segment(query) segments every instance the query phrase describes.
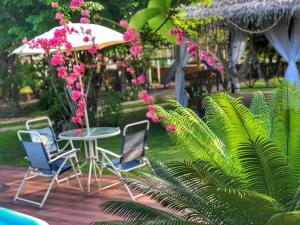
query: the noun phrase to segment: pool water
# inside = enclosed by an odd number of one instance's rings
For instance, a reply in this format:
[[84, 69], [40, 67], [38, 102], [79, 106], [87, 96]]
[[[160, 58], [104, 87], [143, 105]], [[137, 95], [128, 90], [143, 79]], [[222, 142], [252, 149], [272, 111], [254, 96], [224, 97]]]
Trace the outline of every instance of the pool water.
[[1, 208], [0, 206], [0, 225], [50, 225], [44, 221], [41, 220], [28, 215], [4, 208]]

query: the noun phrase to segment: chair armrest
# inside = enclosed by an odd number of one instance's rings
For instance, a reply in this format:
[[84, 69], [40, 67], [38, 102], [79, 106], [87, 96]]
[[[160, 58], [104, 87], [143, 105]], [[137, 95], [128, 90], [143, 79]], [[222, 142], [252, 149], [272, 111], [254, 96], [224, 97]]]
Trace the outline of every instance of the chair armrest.
[[77, 152], [79, 150], [77, 149], [74, 149], [64, 152], [59, 153], [56, 157], [50, 160], [49, 161], [50, 164], [57, 160], [62, 158], [73, 154]]
[[66, 140], [59, 139], [57, 140], [56, 140], [58, 148], [59, 153], [60, 152], [65, 151], [68, 146], [69, 146], [73, 147], [71, 145], [71, 141], [67, 141], [65, 145], [63, 145], [62, 149], [60, 145], [59, 147], [59, 143], [63, 141], [64, 141]]
[[117, 158], [121, 158], [121, 155], [119, 155], [108, 150], [98, 147], [97, 148], [98, 151], [112, 156]]

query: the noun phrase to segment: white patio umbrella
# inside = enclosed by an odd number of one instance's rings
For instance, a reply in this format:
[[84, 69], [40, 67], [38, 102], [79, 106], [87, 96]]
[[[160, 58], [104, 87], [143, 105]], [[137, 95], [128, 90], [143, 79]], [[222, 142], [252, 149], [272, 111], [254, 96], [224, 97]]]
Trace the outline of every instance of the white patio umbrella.
[[[92, 45], [92, 42], [84, 42], [83, 39], [87, 35], [84, 33], [87, 29], [91, 29], [92, 35], [95, 39], [94, 42], [98, 47], [100, 49], [110, 46], [126, 42], [123, 39], [123, 35], [116, 31], [106, 27], [100, 25], [92, 24], [70, 23], [68, 25], [71, 30], [73, 28], [80, 33], [71, 32], [67, 34], [67, 39], [72, 45], [72, 50], [74, 51], [85, 50]], [[40, 54], [45, 54], [44, 50], [41, 48], [30, 48], [28, 44], [24, 44], [16, 49], [12, 52], [11, 52], [9, 56], [14, 54], [22, 56], [26, 56]], [[32, 39], [36, 40], [40, 38], [50, 39], [54, 37], [55, 30], [64, 28], [62, 26], [56, 27], [45, 33]], [[86, 125], [89, 133], [89, 123], [87, 111], [85, 106], [85, 115]], [[56, 49], [50, 49], [51, 54], [52, 53], [58, 50]], [[80, 80], [81, 84], [82, 82], [81, 78]], [[84, 94], [83, 91], [82, 89], [82, 94]]]
[[[100, 25], [92, 24], [70, 23], [68, 25], [71, 30], [73, 28], [80, 33], [71, 32], [73, 33], [67, 35], [67, 40], [72, 44], [73, 50], [85, 50], [92, 44], [89, 42], [84, 42], [83, 39], [86, 35], [83, 31], [90, 29], [92, 30], [92, 34], [95, 38], [95, 44], [97, 44], [100, 49], [109, 46], [117, 44], [124, 43], [123, 36], [121, 33], [106, 27]], [[44, 50], [41, 48], [33, 48], [35, 49], [30, 48], [28, 44], [24, 44], [13, 51], [10, 55], [15, 54], [22, 56], [25, 56], [39, 54], [45, 54]], [[32, 39], [36, 40], [40, 38], [50, 39], [54, 37], [55, 30], [64, 28], [62, 26], [56, 27], [45, 33]], [[55, 52], [57, 49], [51, 49], [50, 52]]]

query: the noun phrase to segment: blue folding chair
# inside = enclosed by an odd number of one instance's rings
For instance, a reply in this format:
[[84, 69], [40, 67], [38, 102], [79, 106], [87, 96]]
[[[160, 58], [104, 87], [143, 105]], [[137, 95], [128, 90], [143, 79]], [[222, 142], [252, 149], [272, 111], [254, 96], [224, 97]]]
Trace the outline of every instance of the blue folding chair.
[[[41, 117], [37, 118], [26, 121], [26, 129], [32, 131], [36, 131], [31, 133], [30, 134], [31, 140], [34, 142], [43, 142], [45, 148], [49, 157], [50, 158], [54, 157], [67, 149], [75, 149], [75, 148], [72, 141], [67, 141], [61, 148], [59, 142], [64, 142], [66, 141], [57, 139], [57, 136], [54, 131], [51, 121], [48, 117]], [[82, 176], [81, 170], [77, 156], [76, 154], [74, 157], [77, 167], [77, 173]], [[46, 126], [38, 129], [36, 129], [34, 125], [38, 123], [39, 125], [42, 121], [44, 124], [48, 124]]]
[[[122, 146], [121, 155], [116, 154], [108, 150], [98, 147], [97, 148], [102, 156], [102, 160], [97, 162], [100, 166], [100, 178], [99, 189], [101, 193], [101, 191], [117, 185], [121, 183], [123, 184], [132, 200], [134, 200], [143, 195], [141, 194], [134, 196], [130, 189], [126, 183], [122, 182], [123, 178], [122, 173], [125, 173], [127, 176], [127, 173], [149, 164], [148, 160], [145, 156], [145, 150], [149, 148], [147, 148], [147, 140], [150, 124], [148, 120], [142, 121], [126, 125], [123, 131], [123, 142]], [[102, 177], [103, 169], [108, 169], [119, 178], [119, 182], [102, 187]], [[134, 130], [134, 132], [128, 132], [130, 128], [131, 130], [139, 126], [139, 127], [144, 125], [146, 126], [141, 130]], [[111, 157], [117, 158], [114, 161]]]
[[[82, 186], [74, 165], [73, 158], [75, 157], [78, 150], [74, 149], [67, 151], [62, 152], [54, 157], [50, 159], [45, 148], [44, 144], [40, 142], [34, 142], [31, 140], [23, 140], [22, 136], [24, 137], [26, 134], [30, 136], [35, 135], [38, 137], [40, 134], [35, 131], [18, 131], [17, 134], [22, 146], [26, 153], [27, 157], [26, 157], [30, 164], [30, 165], [22, 181], [14, 198], [14, 201], [19, 200], [38, 205], [41, 209], [42, 208], [46, 200], [55, 181], [56, 181], [59, 187], [64, 185], [60, 184], [61, 182], [68, 181], [68, 185], [69, 183], [69, 179], [75, 176], [79, 185], [79, 188], [69, 186], [65, 187], [81, 190], [83, 192]], [[32, 201], [19, 196], [24, 186], [26, 181], [33, 178], [39, 176], [45, 177], [50, 179], [50, 183], [46, 192], [41, 202]], [[74, 172], [61, 179], [58, 179], [58, 176], [72, 168]]]

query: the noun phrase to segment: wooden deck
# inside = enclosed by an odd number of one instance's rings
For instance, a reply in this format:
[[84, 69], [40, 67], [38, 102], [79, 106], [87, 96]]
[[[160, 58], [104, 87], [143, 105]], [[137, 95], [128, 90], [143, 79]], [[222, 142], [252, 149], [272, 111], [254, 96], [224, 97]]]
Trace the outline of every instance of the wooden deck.
[[[25, 173], [26, 169], [17, 167], [5, 166], [0, 166], [0, 207], [3, 207], [19, 211], [46, 221], [51, 225], [60, 225], [75, 224], [77, 225], [88, 224], [95, 221], [116, 220], [120, 220], [120, 218], [104, 214], [99, 207], [99, 203], [104, 200], [113, 199], [120, 199], [129, 200], [129, 196], [125, 190], [121, 185], [116, 186], [110, 189], [104, 190], [100, 195], [97, 190], [98, 184], [96, 183], [92, 184], [91, 193], [82, 193], [76, 190], [65, 188], [58, 189], [57, 185], [54, 185], [43, 208], [39, 209], [37, 206], [20, 201], [13, 202], [13, 199], [20, 182]], [[28, 182], [24, 190], [25, 196], [39, 201], [47, 187], [47, 179], [40, 177], [42, 178], [35, 178]], [[106, 175], [103, 180], [104, 185], [116, 181], [115, 177], [108, 175]], [[145, 197], [143, 197], [138, 199], [138, 201], [150, 205], [155, 205], [153, 202]], [[84, 175], [81, 179], [84, 188], [86, 189], [87, 177]], [[76, 184], [74, 179], [70, 182]]]

